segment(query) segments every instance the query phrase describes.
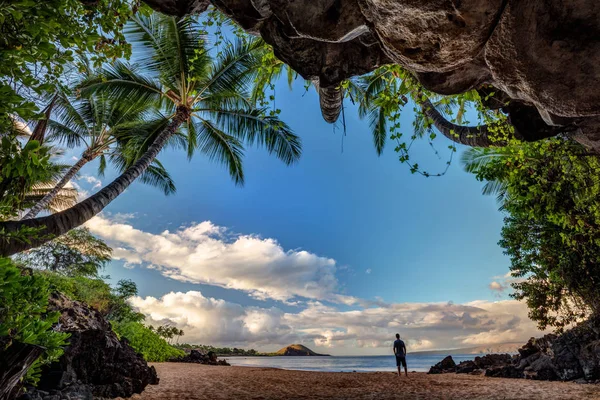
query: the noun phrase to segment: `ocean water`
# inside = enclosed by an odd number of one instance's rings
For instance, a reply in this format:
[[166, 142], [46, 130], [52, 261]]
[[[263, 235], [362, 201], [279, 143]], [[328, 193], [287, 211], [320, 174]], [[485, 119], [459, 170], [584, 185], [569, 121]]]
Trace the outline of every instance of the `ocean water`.
[[[270, 367], [293, 370], [319, 371], [330, 372], [353, 372], [397, 371], [394, 355], [386, 356], [334, 356], [322, 357], [318, 356], [310, 357], [281, 356], [267, 357], [224, 357], [231, 365], [240, 366], [265, 367]], [[443, 359], [446, 355], [433, 355], [407, 354], [407, 361], [408, 371], [427, 372], [429, 368]], [[453, 354], [452, 357], [457, 364], [461, 361], [468, 360], [472, 360], [478, 355], [474, 354]]]

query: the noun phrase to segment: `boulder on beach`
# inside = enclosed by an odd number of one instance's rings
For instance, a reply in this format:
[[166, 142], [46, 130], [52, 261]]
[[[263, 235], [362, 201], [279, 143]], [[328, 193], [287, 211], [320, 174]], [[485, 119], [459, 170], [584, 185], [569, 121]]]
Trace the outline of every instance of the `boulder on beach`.
[[453, 359], [452, 356], [449, 355], [435, 365], [431, 367], [428, 373], [429, 374], [440, 374], [445, 373], [456, 372], [456, 364]]
[[217, 356], [215, 352], [211, 351], [205, 354], [197, 350], [191, 350], [189, 354], [181, 357], [177, 357], [169, 360], [169, 362], [173, 362], [194, 363], [208, 365], [212, 365], [231, 366], [226, 360], [218, 360]]

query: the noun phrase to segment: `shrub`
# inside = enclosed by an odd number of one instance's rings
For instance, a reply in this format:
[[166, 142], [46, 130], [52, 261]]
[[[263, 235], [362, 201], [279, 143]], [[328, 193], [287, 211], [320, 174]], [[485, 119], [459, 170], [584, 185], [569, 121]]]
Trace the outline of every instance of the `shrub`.
[[139, 322], [112, 322], [113, 330], [121, 337], [126, 338], [134, 349], [143, 356], [146, 361], [151, 362], [163, 362], [175, 357], [183, 356], [186, 353], [177, 349], [168, 344], [165, 340]]
[[13, 341], [42, 346], [45, 350], [41, 357], [35, 362], [29, 370], [25, 380], [36, 385], [39, 375], [41, 366], [56, 360], [62, 355], [68, 334], [52, 331], [52, 325], [58, 322], [59, 316], [57, 312], [47, 313], [48, 300], [50, 292], [49, 284], [43, 277], [29, 274], [13, 265], [10, 259], [0, 258], [0, 336], [4, 337], [3, 343], [7, 343], [7, 347]]

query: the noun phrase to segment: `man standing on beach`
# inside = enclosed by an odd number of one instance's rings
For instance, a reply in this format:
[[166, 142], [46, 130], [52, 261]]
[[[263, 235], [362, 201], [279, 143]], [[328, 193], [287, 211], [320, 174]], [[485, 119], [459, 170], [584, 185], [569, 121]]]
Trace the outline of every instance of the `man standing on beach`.
[[405, 371], [405, 375], [408, 376], [407, 370], [406, 355], [406, 347], [404, 342], [400, 339], [400, 335], [396, 333], [396, 339], [393, 348], [396, 359], [396, 363], [398, 370], [398, 376], [401, 377], [401, 366], [403, 366]]

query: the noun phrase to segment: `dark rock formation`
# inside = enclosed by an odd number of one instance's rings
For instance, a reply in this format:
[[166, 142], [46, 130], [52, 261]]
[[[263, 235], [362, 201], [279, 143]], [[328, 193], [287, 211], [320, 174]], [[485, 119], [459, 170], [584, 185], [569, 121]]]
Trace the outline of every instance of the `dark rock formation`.
[[50, 299], [48, 310], [59, 311], [61, 316], [55, 330], [70, 333], [69, 345], [59, 360], [43, 370], [41, 379], [37, 389], [28, 394], [26, 398], [58, 399], [67, 398], [86, 399], [92, 396], [109, 398], [120, 397], [129, 397], [135, 393], [141, 393], [148, 384], [158, 384], [158, 379], [154, 367], [149, 367], [141, 355], [137, 354], [124, 338], [119, 340], [108, 323], [99, 312], [80, 302], [72, 301], [60, 294], [53, 294]]
[[206, 354], [201, 353], [197, 350], [191, 350], [191, 352], [183, 357], [179, 357], [169, 360], [170, 362], [174, 362], [195, 363], [207, 365], [212, 365], [231, 366], [226, 360], [218, 360], [216, 353], [211, 351]]
[[[231, 17], [249, 32], [258, 33], [274, 48], [276, 55], [306, 78], [320, 83], [321, 92], [337, 102], [338, 96], [324, 89], [334, 87], [344, 79], [371, 71], [384, 64], [396, 63], [411, 71], [426, 88], [442, 94], [457, 94], [474, 88], [489, 87], [517, 105], [516, 111], [509, 107], [510, 120], [517, 126], [527, 126], [530, 119], [538, 121], [528, 127], [542, 132], [531, 132], [533, 139], [561, 130], [553, 128], [560, 125], [570, 131], [577, 130], [576, 139], [600, 150], [600, 2], [593, 0], [554, 1], [484, 0], [322, 0], [300, 1], [278, 0], [211, 0], [212, 4]], [[207, 0], [145, 0], [155, 9], [175, 15], [199, 12], [207, 6]], [[332, 104], [323, 98], [324, 115], [329, 122], [337, 116]]]
[[438, 374], [456, 372], [456, 364], [453, 359], [452, 356], [448, 356], [443, 359], [443, 360], [439, 362], [435, 365], [431, 367], [428, 373], [429, 374]]
[[463, 361], [452, 369], [449, 356], [431, 368], [430, 373], [445, 373], [449, 372], [466, 373], [483, 373], [487, 376], [493, 377], [522, 378], [538, 380], [554, 380], [588, 382], [595, 382], [600, 380], [600, 319], [591, 319], [566, 332], [559, 336], [550, 334], [540, 338], [532, 338], [524, 346], [519, 349], [519, 354], [512, 356], [508, 354], [492, 354], [481, 357], [477, 357], [472, 361]]

